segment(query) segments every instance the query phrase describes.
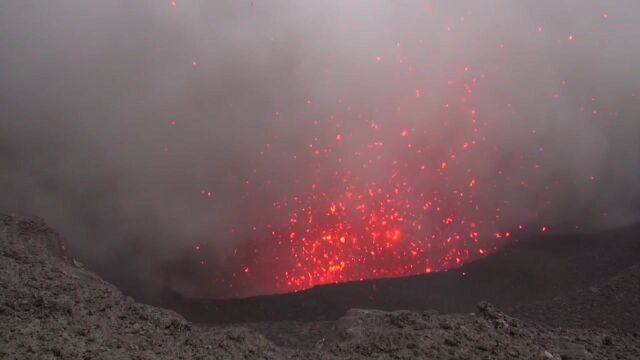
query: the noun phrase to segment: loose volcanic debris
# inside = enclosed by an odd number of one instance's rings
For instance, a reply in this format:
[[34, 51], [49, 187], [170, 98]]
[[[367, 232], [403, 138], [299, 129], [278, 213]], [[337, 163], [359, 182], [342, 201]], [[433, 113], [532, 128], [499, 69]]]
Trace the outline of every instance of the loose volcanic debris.
[[[38, 219], [23, 219], [4, 215], [0, 217], [0, 290], [0, 359], [304, 359], [417, 359], [640, 359], [640, 341], [635, 335], [606, 330], [582, 330], [554, 329], [528, 323], [506, 315], [487, 303], [479, 304], [477, 314], [439, 314], [434, 312], [384, 311], [353, 309], [335, 323], [324, 322], [320, 325], [332, 327], [326, 336], [309, 348], [276, 345], [255, 331], [238, 326], [213, 327], [193, 326], [174, 312], [137, 303], [94, 274], [84, 269], [65, 246], [59, 235]], [[309, 325], [291, 323], [301, 329]]]
[[[532, 321], [556, 327], [574, 327], [579, 328], [600, 327], [624, 330], [631, 333], [640, 334], [640, 282], [640, 264], [636, 264], [625, 271], [607, 280], [595, 284], [585, 289], [579, 289], [571, 293], [556, 297], [549, 301], [522, 305], [518, 306], [510, 312], [519, 317]], [[565, 311], [565, 309], [572, 309], [572, 311]]]
[[2, 215], [0, 235], [0, 321], [3, 325], [0, 330], [0, 359], [193, 359], [216, 358], [240, 359], [244, 358], [271, 359], [286, 357], [288, 352], [275, 347], [257, 333], [242, 328], [221, 330], [211, 329], [194, 329], [179, 315], [174, 312], [137, 303], [94, 274], [75, 266], [59, 235], [45, 226], [42, 221], [35, 219], [20, 219]]

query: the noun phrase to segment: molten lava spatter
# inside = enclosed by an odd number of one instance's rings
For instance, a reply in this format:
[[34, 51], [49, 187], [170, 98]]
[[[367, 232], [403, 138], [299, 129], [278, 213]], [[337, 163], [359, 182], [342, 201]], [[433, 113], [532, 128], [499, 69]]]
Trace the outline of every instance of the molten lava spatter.
[[[536, 224], [534, 231], [547, 232], [542, 210], [551, 208], [553, 194], [577, 183], [557, 181], [541, 171], [550, 162], [536, 120], [567, 114], [558, 101], [572, 88], [561, 72], [539, 79], [527, 72], [529, 62], [543, 67], [555, 61], [536, 52], [520, 50], [517, 36], [525, 36], [554, 49], [562, 56], [583, 40], [582, 35], [553, 29], [547, 24], [533, 23], [526, 33], [507, 36], [493, 30], [486, 32], [500, 36], [478, 39], [478, 29], [486, 29], [486, 19], [476, 19], [477, 11], [469, 9], [432, 26], [439, 30], [423, 34], [410, 31], [410, 27], [386, 28], [379, 33], [396, 38], [377, 48], [336, 49], [336, 53], [317, 55], [325, 61], [308, 61], [319, 68], [300, 76], [301, 89], [284, 100], [269, 102], [263, 116], [270, 120], [261, 133], [263, 143], [256, 145], [256, 156], [237, 166], [251, 170], [230, 176], [236, 186], [232, 191], [247, 208], [247, 217], [228, 225], [234, 245], [210, 271], [210, 281], [218, 296], [241, 296], [301, 290], [321, 284], [445, 271], [490, 253], [525, 230], [524, 224]], [[198, 189], [203, 198], [215, 200], [223, 190], [208, 185]], [[594, 100], [579, 110], [588, 116], [604, 116]], [[321, 73], [325, 82], [316, 88], [303, 81]], [[342, 58], [344, 54], [363, 62], [354, 67]], [[360, 88], [342, 80], [342, 73], [350, 74]], [[482, 47], [473, 51], [458, 47], [464, 42]], [[521, 89], [526, 95], [503, 93], [504, 89]], [[195, 72], [207, 66], [204, 61], [193, 62]], [[277, 49], [289, 46], [269, 38]], [[359, 90], [343, 93], [343, 87]], [[432, 17], [430, 7], [424, 16]], [[276, 82], [277, 89], [287, 89]], [[519, 126], [511, 128], [517, 119]]]
[[[446, 270], [495, 250], [500, 242], [512, 235], [501, 228], [501, 207], [507, 206], [497, 186], [504, 182], [494, 174], [476, 174], [475, 158], [491, 155], [493, 149], [480, 130], [484, 125], [476, 110], [469, 107], [471, 96], [481, 82], [472, 76], [468, 81], [460, 81], [460, 90], [465, 94], [459, 105], [447, 103], [447, 113], [436, 124], [447, 128], [449, 121], [458, 121], [451, 142], [433, 139], [442, 135], [425, 125], [408, 127], [401, 114], [393, 114], [391, 119], [372, 120], [359, 116], [348, 105], [339, 116], [330, 116], [324, 121], [309, 121], [306, 149], [288, 157], [292, 159], [291, 169], [301, 172], [280, 175], [294, 178], [291, 194], [274, 200], [260, 223], [254, 226], [254, 236], [237, 249], [230, 266], [239, 269], [231, 278], [220, 279], [230, 289], [257, 289], [261, 292], [295, 291], [321, 284], [385, 277], [392, 277]], [[265, 160], [282, 158], [278, 151], [289, 151], [275, 142], [269, 144]], [[484, 194], [483, 207], [475, 201], [479, 194]], [[416, 105], [407, 105], [409, 112]]]

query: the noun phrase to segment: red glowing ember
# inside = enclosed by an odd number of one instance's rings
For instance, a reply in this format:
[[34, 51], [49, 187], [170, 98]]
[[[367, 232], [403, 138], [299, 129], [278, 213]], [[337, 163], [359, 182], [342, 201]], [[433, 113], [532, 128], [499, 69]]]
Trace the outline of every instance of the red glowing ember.
[[[324, 122], [311, 121], [305, 149], [286, 156], [301, 161], [291, 166], [296, 172], [286, 174], [295, 185], [282, 196], [272, 200], [269, 209], [265, 209], [262, 218], [253, 225], [251, 238], [235, 249], [227, 266], [233, 273], [215, 277], [217, 287], [224, 286], [229, 294], [239, 296], [250, 294], [295, 291], [321, 284], [435, 272], [459, 266], [468, 260], [489, 254], [512, 235], [513, 221], [502, 224], [501, 212], [504, 204], [500, 195], [493, 200], [489, 194], [496, 194], [497, 174], [476, 174], [475, 160], [493, 151], [476, 125], [482, 119], [475, 109], [467, 109], [463, 103], [453, 116], [461, 122], [458, 142], [432, 142], [430, 136], [434, 129], [425, 127], [412, 130], [411, 135], [402, 121], [386, 121], [358, 120], [347, 105], [342, 118], [331, 116]], [[281, 159], [277, 151], [287, 154], [290, 150], [274, 141], [269, 143], [268, 153], [261, 153], [265, 161]], [[476, 90], [479, 84], [460, 81], [460, 91]], [[481, 204], [476, 199], [481, 196], [490, 197]], [[246, 182], [250, 184], [266, 180], [255, 178]], [[255, 194], [262, 194], [266, 188], [255, 189]], [[334, 128], [341, 128], [342, 132], [336, 135]]]
[[[397, 31], [398, 38], [374, 48], [353, 48], [357, 65], [343, 59], [340, 47], [324, 61], [311, 61], [303, 67], [319, 66], [301, 78], [301, 91], [274, 99], [257, 117], [270, 122], [260, 123], [254, 160], [248, 155], [228, 173], [229, 182], [235, 182], [229, 197], [246, 206], [246, 218], [237, 220], [215, 235], [232, 238], [229, 253], [215, 255], [222, 259], [210, 273], [210, 283], [219, 297], [297, 291], [322, 284], [444, 271], [489, 254], [526, 231], [549, 232], [542, 209], [550, 208], [552, 193], [564, 190], [558, 183], [541, 174], [550, 157], [539, 123], [555, 116], [555, 106], [563, 117], [567, 110], [557, 100], [573, 89], [564, 72], [554, 71], [539, 79], [529, 73], [528, 63], [553, 64], [543, 53], [525, 52], [510, 37], [486, 38], [479, 58], [467, 54], [467, 49], [455, 50], [467, 35], [475, 45], [478, 35], [467, 28], [473, 24], [473, 17], [459, 23], [439, 27], [441, 32], [429, 40], [427, 34]], [[589, 38], [576, 38], [573, 32], [557, 34], [550, 24], [528, 26], [521, 35], [568, 52], [572, 50], [567, 41], [589, 42]], [[228, 204], [219, 203], [228, 189], [201, 183], [201, 198], [224, 209]], [[249, 103], [231, 96], [227, 105], [232, 114]], [[203, 71], [211, 62], [203, 58], [201, 64], [194, 60], [195, 72]], [[229, 130], [232, 143], [245, 141], [241, 136]], [[320, 87], [307, 86], [316, 76], [322, 79]], [[275, 88], [284, 89], [277, 76], [272, 78]], [[338, 74], [355, 74], [346, 81]], [[358, 91], [350, 91], [351, 82], [356, 83]], [[396, 35], [392, 28], [383, 34]], [[516, 88], [517, 95], [504, 90]], [[286, 45], [273, 40], [278, 47]], [[253, 146], [253, 138], [245, 145]], [[601, 104], [594, 100], [591, 107]]]

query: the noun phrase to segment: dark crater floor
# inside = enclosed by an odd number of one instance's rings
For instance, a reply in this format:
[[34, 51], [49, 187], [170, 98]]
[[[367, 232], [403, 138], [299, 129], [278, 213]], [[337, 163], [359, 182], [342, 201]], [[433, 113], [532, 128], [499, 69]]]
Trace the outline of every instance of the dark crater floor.
[[[334, 320], [344, 315], [348, 309], [357, 308], [388, 310], [436, 310], [443, 313], [472, 312], [479, 301], [488, 301], [503, 309], [513, 309], [533, 318], [540, 318], [537, 311], [542, 305], [527, 307], [522, 306], [565, 296], [567, 301], [577, 305], [581, 296], [573, 293], [579, 289], [589, 289], [589, 296], [599, 298], [599, 307], [609, 303], [603, 296], [609, 296], [609, 287], [605, 286], [601, 292], [593, 289], [606, 285], [611, 278], [624, 271], [635, 271], [634, 264], [640, 264], [640, 223], [625, 227], [591, 234], [547, 235], [511, 243], [497, 252], [479, 260], [450, 271], [402, 278], [382, 279], [321, 286], [295, 293], [226, 300], [207, 300], [187, 299], [168, 292], [164, 296], [151, 299], [158, 305], [172, 307], [194, 322], [227, 323], [269, 321], [311, 321]], [[598, 324], [595, 319], [589, 323]]]
[[640, 226], [635, 225], [593, 234], [551, 235], [514, 243], [483, 259], [449, 272], [404, 278], [376, 280], [318, 287], [298, 293], [230, 300], [202, 300], [186, 299], [169, 292], [153, 302], [176, 312], [137, 302], [75, 261], [61, 237], [40, 220], [0, 215], [0, 329], [0, 359], [416, 359], [640, 359]]

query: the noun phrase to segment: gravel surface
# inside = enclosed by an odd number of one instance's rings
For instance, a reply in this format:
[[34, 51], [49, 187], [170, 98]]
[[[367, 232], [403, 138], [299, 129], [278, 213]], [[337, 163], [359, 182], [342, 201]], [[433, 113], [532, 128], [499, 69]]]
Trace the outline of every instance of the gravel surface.
[[[542, 304], [519, 310], [527, 322], [503, 313], [488, 303], [480, 303], [475, 313], [457, 314], [441, 314], [431, 311], [385, 311], [353, 309], [336, 321], [312, 322], [268, 322], [238, 325], [211, 326], [193, 325], [175, 312], [137, 303], [75, 261], [60, 236], [38, 219], [25, 219], [0, 215], [0, 359], [371, 359], [640, 359], [640, 340], [628, 321], [620, 329], [613, 324], [606, 328], [576, 328], [583, 323], [571, 323], [575, 328], [558, 327], [559, 323], [549, 320], [574, 310], [561, 307], [576, 304], [571, 296], [553, 303], [554, 311], [547, 310]], [[622, 274], [612, 280], [616, 287], [609, 289], [606, 283], [587, 294], [603, 294], [602, 302], [618, 293], [627, 290], [627, 282], [634, 281], [636, 285], [631, 290], [637, 290], [637, 268], [627, 274]], [[623, 316], [625, 309], [620, 309], [616, 316]]]

